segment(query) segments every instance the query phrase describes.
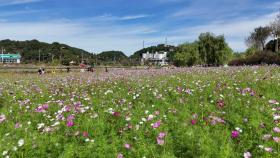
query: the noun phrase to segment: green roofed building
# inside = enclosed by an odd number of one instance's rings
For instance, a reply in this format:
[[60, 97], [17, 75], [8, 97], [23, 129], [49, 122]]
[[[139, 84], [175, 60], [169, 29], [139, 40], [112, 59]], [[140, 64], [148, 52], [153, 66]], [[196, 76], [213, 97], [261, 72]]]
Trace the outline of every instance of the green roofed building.
[[19, 54], [0, 54], [0, 63], [20, 63], [21, 61], [21, 55]]

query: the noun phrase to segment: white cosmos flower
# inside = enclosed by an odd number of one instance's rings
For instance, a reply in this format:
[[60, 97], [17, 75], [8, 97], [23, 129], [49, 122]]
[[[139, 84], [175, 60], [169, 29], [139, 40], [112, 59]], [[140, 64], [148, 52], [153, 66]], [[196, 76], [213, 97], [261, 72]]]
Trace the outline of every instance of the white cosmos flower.
[[56, 126], [60, 124], [60, 122], [55, 122], [52, 126], [52, 127]]
[[15, 145], [12, 150], [14, 151], [18, 151], [16, 150], [18, 149]]
[[39, 125], [38, 123], [37, 129], [39, 129], [43, 128], [45, 124], [44, 123], [40, 123]]
[[279, 120], [280, 119], [280, 115], [275, 115], [274, 118], [274, 120]]
[[238, 127], [234, 128], [241, 133], [242, 133], [242, 129], [241, 129]]
[[20, 147], [24, 145], [24, 140], [22, 139], [21, 138], [18, 142], [18, 146]]
[[3, 151], [2, 155], [4, 156], [8, 154], [8, 151]]

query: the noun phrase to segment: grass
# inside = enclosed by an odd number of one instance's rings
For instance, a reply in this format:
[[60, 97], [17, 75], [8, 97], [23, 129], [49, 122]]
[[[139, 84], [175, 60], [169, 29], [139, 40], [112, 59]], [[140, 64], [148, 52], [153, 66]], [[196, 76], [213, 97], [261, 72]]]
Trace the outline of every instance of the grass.
[[[279, 141], [280, 134], [275, 131], [275, 127], [280, 127], [278, 119], [274, 120], [274, 116], [280, 115], [278, 102], [280, 98], [280, 71], [278, 67], [268, 66], [270, 67], [242, 67], [220, 68], [190, 68], [166, 70], [162, 69], [154, 70], [113, 70], [108, 73], [92, 73], [49, 74], [42, 76], [31, 74], [20, 74], [6, 73], [0, 76], [0, 113], [6, 117], [0, 124], [0, 154], [4, 157], [59, 157], [63, 158], [82, 157], [163, 157], [167, 158], [178, 157], [213, 157], [217, 158], [232, 157], [243, 157], [245, 152], [249, 152], [254, 157], [279, 157]], [[238, 131], [238, 136], [232, 137], [232, 131]], [[159, 136], [163, 132], [166, 136]], [[23, 145], [18, 141], [23, 140]], [[43, 109], [41, 105], [46, 105]], [[235, 129], [240, 127], [240, 131]], [[72, 126], [69, 122], [73, 122]]]

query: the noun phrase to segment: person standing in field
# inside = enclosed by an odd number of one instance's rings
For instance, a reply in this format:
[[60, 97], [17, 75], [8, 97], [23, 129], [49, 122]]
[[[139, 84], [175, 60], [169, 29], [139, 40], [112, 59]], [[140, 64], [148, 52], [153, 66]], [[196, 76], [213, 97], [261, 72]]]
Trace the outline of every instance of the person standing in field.
[[42, 75], [42, 70], [43, 69], [39, 68], [38, 73], [40, 75]]

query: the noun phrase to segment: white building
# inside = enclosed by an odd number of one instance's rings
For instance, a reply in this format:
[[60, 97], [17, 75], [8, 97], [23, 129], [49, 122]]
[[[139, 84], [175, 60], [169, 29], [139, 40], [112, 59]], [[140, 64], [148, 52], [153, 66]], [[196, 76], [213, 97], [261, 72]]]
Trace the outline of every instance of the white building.
[[150, 64], [159, 65], [167, 65], [168, 63], [167, 52], [160, 52], [152, 53], [146, 52], [148, 53], [144, 53], [143, 52], [142, 57], [141, 61], [143, 65], [145, 62], [149, 62]]
[[19, 54], [0, 54], [0, 63], [18, 63], [18, 65], [21, 61], [21, 55]]

